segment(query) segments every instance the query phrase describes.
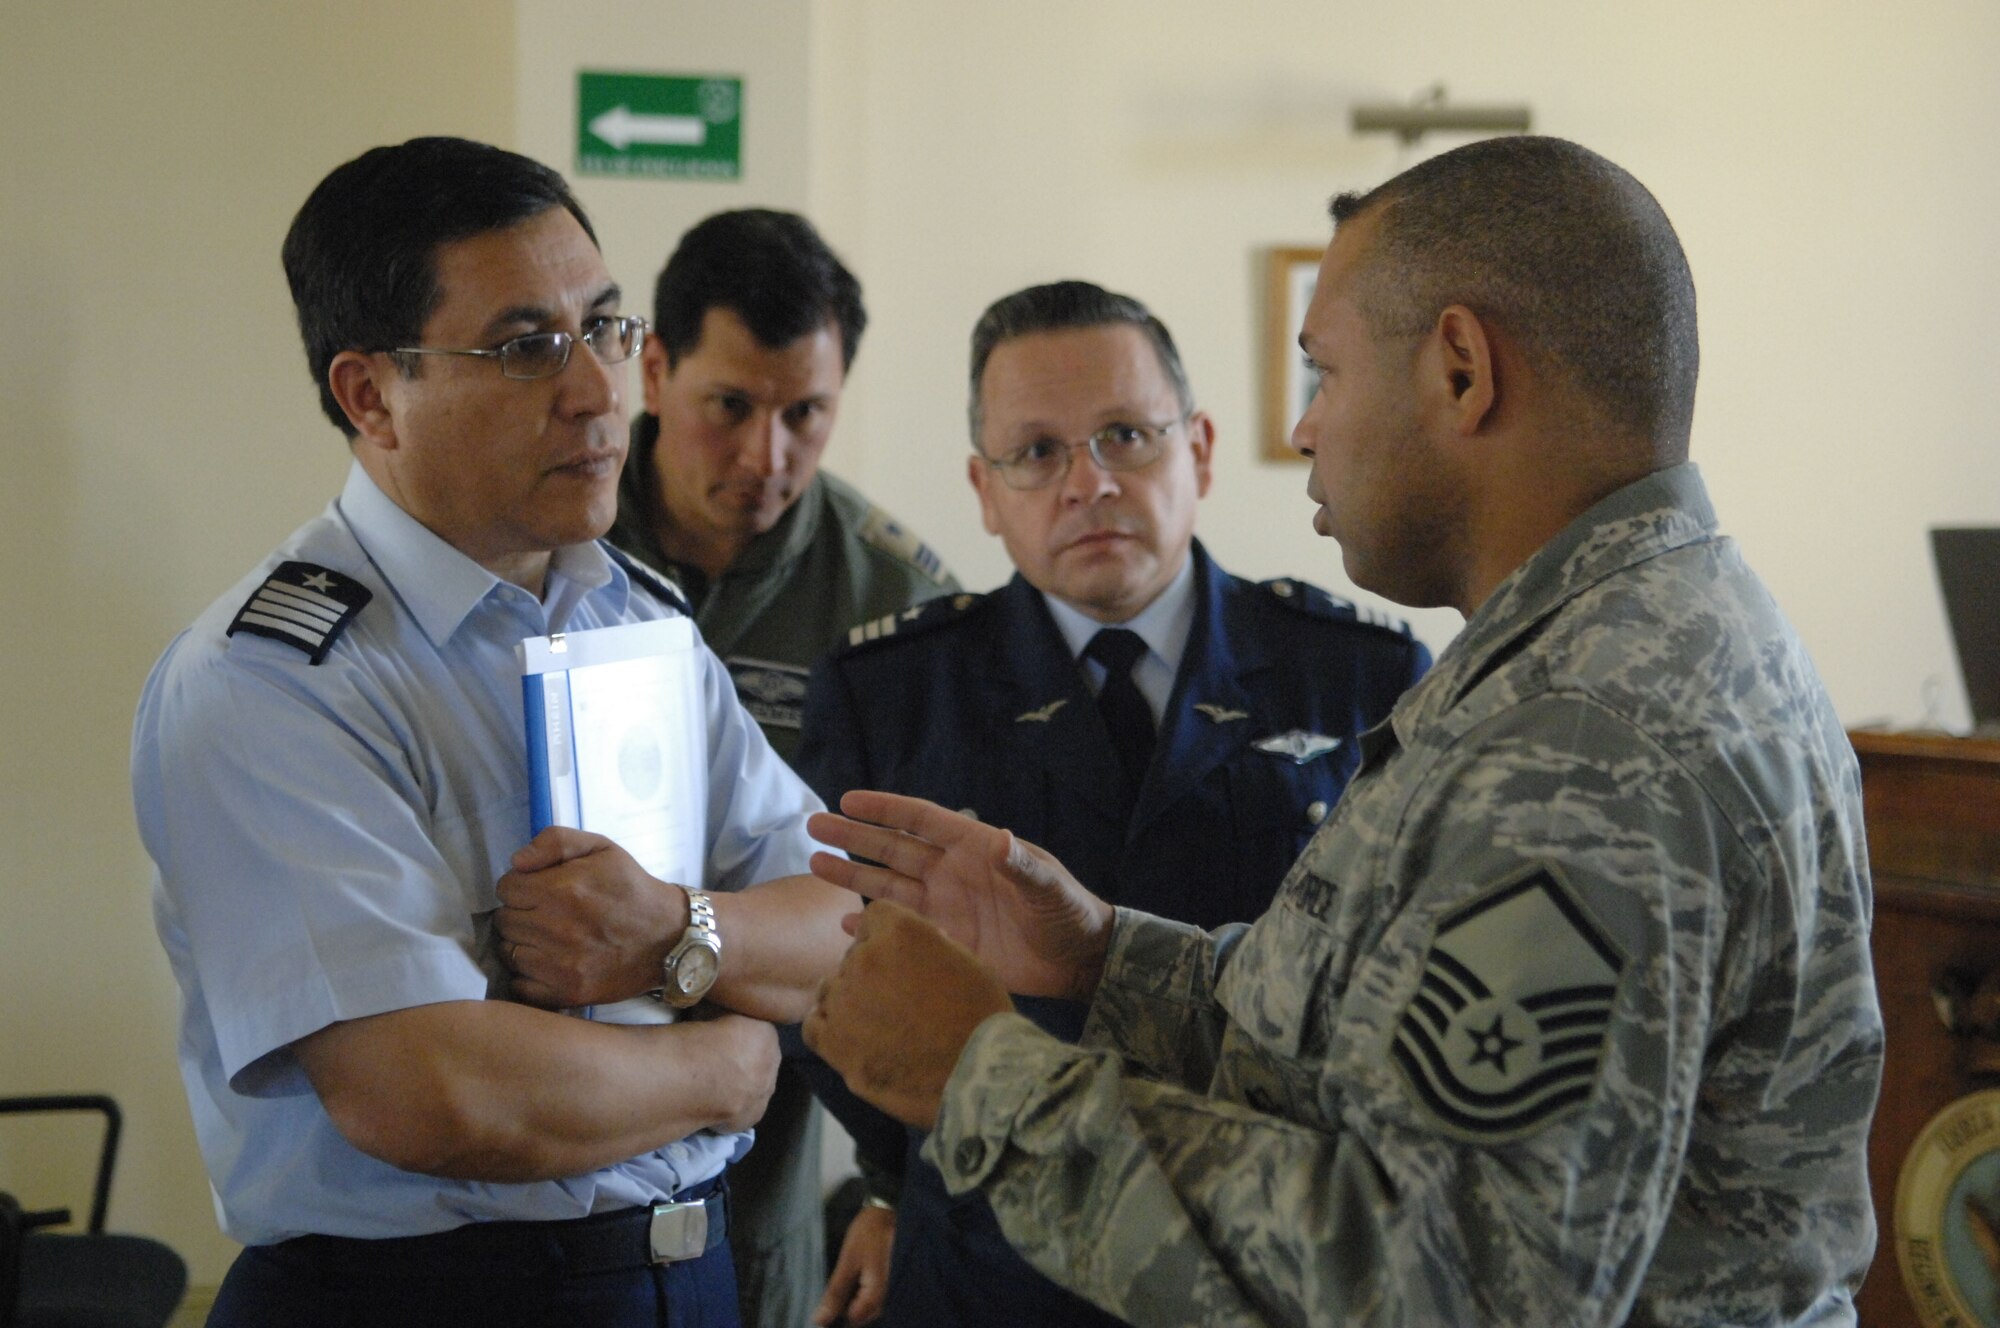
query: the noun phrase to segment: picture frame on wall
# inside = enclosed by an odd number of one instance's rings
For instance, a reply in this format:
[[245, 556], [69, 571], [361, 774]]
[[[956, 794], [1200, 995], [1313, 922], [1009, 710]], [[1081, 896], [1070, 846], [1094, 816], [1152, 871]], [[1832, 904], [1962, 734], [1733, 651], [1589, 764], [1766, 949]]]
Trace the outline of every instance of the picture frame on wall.
[[1266, 331], [1264, 349], [1263, 460], [1300, 462], [1305, 459], [1290, 446], [1291, 431], [1312, 398], [1316, 385], [1305, 367], [1296, 341], [1305, 311], [1311, 299], [1324, 249], [1316, 246], [1273, 246], [1265, 252], [1265, 287]]

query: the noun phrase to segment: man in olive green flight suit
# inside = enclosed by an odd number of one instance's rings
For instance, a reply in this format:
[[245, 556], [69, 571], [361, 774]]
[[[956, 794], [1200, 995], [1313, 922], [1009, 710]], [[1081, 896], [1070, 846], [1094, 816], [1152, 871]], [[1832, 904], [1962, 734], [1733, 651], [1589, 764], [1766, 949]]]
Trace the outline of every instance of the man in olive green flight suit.
[[[803, 217], [766, 209], [714, 214], [687, 233], [657, 280], [654, 323], [642, 360], [646, 412], [635, 421], [611, 541], [672, 579], [686, 593], [707, 644], [725, 661], [740, 697], [781, 756], [792, 759], [810, 666], [855, 626], [959, 587], [930, 549], [850, 486], [818, 469], [866, 319], [858, 283]], [[797, 1328], [818, 1303], [826, 1276], [820, 1197], [820, 1119], [802, 1078], [785, 1069], [750, 1154], [730, 1171], [733, 1210], [730, 1231], [746, 1325], [752, 1328]]]

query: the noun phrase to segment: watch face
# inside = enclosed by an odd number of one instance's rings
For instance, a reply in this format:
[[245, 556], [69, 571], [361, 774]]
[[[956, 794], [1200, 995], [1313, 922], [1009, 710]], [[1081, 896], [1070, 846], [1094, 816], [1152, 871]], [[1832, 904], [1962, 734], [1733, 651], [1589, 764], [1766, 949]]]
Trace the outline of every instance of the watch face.
[[717, 976], [718, 965], [716, 955], [706, 947], [694, 946], [683, 952], [675, 968], [674, 976], [676, 984], [684, 995], [695, 996], [705, 992]]

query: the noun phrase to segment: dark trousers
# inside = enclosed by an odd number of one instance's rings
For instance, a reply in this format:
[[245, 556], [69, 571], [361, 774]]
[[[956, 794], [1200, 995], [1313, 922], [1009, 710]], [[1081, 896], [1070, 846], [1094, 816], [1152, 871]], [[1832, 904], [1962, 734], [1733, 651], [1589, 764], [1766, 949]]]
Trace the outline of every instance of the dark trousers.
[[698, 1258], [658, 1266], [647, 1261], [644, 1209], [559, 1222], [481, 1222], [433, 1235], [383, 1240], [306, 1236], [272, 1245], [247, 1247], [230, 1268], [207, 1320], [210, 1328], [547, 1328], [574, 1324], [614, 1328], [740, 1328], [734, 1270], [727, 1241], [721, 1239]]

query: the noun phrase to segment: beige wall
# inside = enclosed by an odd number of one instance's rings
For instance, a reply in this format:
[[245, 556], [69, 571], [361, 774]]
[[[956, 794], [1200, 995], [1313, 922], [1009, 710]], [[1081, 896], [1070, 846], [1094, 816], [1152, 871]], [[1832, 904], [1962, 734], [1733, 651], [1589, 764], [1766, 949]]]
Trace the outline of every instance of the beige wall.
[[[169, 1237], [211, 1282], [224, 1264], [172, 1059], [176, 996], [154, 940], [124, 773], [130, 713], [146, 669], [174, 631], [333, 491], [345, 456], [306, 384], [275, 252], [286, 222], [315, 179], [363, 147], [421, 132], [459, 132], [521, 147], [566, 169], [576, 66], [747, 74], [749, 171], [738, 185], [579, 181], [635, 308], [680, 228], [719, 206], [807, 206], [864, 278], [874, 319], [831, 461], [921, 528], [976, 586], [1006, 570], [963, 490], [962, 341], [984, 302], [1030, 280], [1085, 275], [1141, 294], [1173, 324], [1224, 442], [1204, 534], [1237, 570], [1342, 583], [1334, 550], [1308, 533], [1298, 468], [1255, 462], [1255, 255], [1264, 244], [1322, 241], [1324, 196], [1377, 181], [1406, 159], [1391, 142], [1345, 131], [1351, 99], [1396, 99], [1439, 79], [1466, 100], [1528, 99], [1541, 127], [1600, 147], [1652, 184], [1685, 233], [1701, 290], [1706, 365], [1695, 441], [1725, 514], [1815, 647], [1847, 718], [1919, 719], [1925, 678], [1945, 679], [1944, 719], [1964, 716], [1920, 533], [1937, 520], [2000, 522], [2000, 457], [1978, 407], [1999, 357], [1979, 315], [2000, 293], [1989, 218], [2000, 214], [2000, 160], [1984, 146], [2000, 116], [2000, 11], [1980, 1], [1607, 6], [1584, 0], [1462, 5], [1269, 0], [1224, 11], [1206, 0], [763, 0], [729, 5], [614, 0], [587, 13], [551, 0], [359, 0], [335, 9], [216, 0], [201, 6], [10, 4], [0, 55], [0, 238], [0, 427], [7, 466], [0, 502], [11, 648], [1, 654], [0, 1093], [100, 1087], [121, 1096], [132, 1119], [113, 1222]], [[42, 1144], [0, 1147], [0, 1186], [39, 1185], [59, 1161]], [[1422, 630], [1441, 643], [1456, 619], [1431, 613]]]
[[[218, 1235], [173, 1059], [178, 996], [151, 929], [147, 866], [133, 828], [125, 763], [132, 710], [148, 667], [176, 630], [334, 492], [345, 469], [345, 445], [316, 410], [279, 265], [277, 249], [290, 216], [321, 174], [366, 147], [428, 131], [506, 140], [514, 124], [512, 9], [475, 0], [354, 0], [337, 7], [215, 0], [199, 5], [79, 0], [9, 5], [0, 53], [0, 122], [8, 126], [0, 204], [0, 438], [0, 538], [10, 648], [0, 652], [0, 747], [7, 770], [0, 808], [0, 1092], [103, 1090], [123, 1101], [129, 1126], [111, 1214], [114, 1225], [165, 1236], [191, 1260], [197, 1283], [216, 1281], [233, 1248]], [[3, 1130], [0, 1187], [45, 1195], [75, 1152]]]
[[[702, 4], [695, 0], [597, 0], [585, 10], [553, 0], [519, 0], [518, 16], [515, 136], [511, 146], [565, 171], [594, 222], [609, 266], [624, 290], [628, 309], [650, 313], [654, 278], [685, 229], [717, 210], [756, 206], [801, 210], [807, 205], [808, 38], [805, 0], [733, 0], [726, 4]], [[737, 181], [683, 181], [575, 176], [575, 82], [579, 70], [735, 75], [744, 79], [743, 174]]]
[[[1656, 191], [1685, 238], [1700, 294], [1704, 360], [1694, 444], [1723, 516], [1808, 638], [1847, 720], [1923, 718], [1925, 679], [1940, 679], [1940, 719], [1962, 725], [1965, 707], [1928, 562], [1924, 527], [1944, 521], [2000, 523], [2000, 449], [1978, 403], [2000, 360], [1982, 313], [2000, 298], [1993, 220], [2000, 212], [2000, 158], [1988, 146], [2000, 119], [2000, 8], [1979, 0], [1921, 0], [1894, 6], [1814, 0], [1601, 4], [1593, 0], [1386, 4], [1356, 0], [1267, 0], [1224, 8], [1204, 0], [1021, 0], [1005, 5], [906, 0], [816, 0], [813, 197], [864, 279], [874, 320], [831, 462], [918, 526], [971, 585], [991, 585], [1007, 572], [1003, 552], [980, 531], [963, 476], [964, 339], [984, 303], [1027, 282], [1081, 275], [1140, 295], [1175, 329], [1199, 396], [1219, 421], [1218, 474], [1200, 529], [1227, 565], [1248, 575], [1296, 573], [1345, 591], [1335, 548], [1311, 535], [1299, 467], [1258, 462], [1256, 254], [1267, 244], [1324, 243], [1329, 194], [1375, 184], [1414, 158], [1389, 138], [1347, 132], [1351, 101], [1399, 101], [1440, 80], [1459, 101], [1529, 101], [1539, 130], [1579, 139], [1632, 169]], [[1415, 615], [1433, 645], [1456, 630], [1455, 613]]]

